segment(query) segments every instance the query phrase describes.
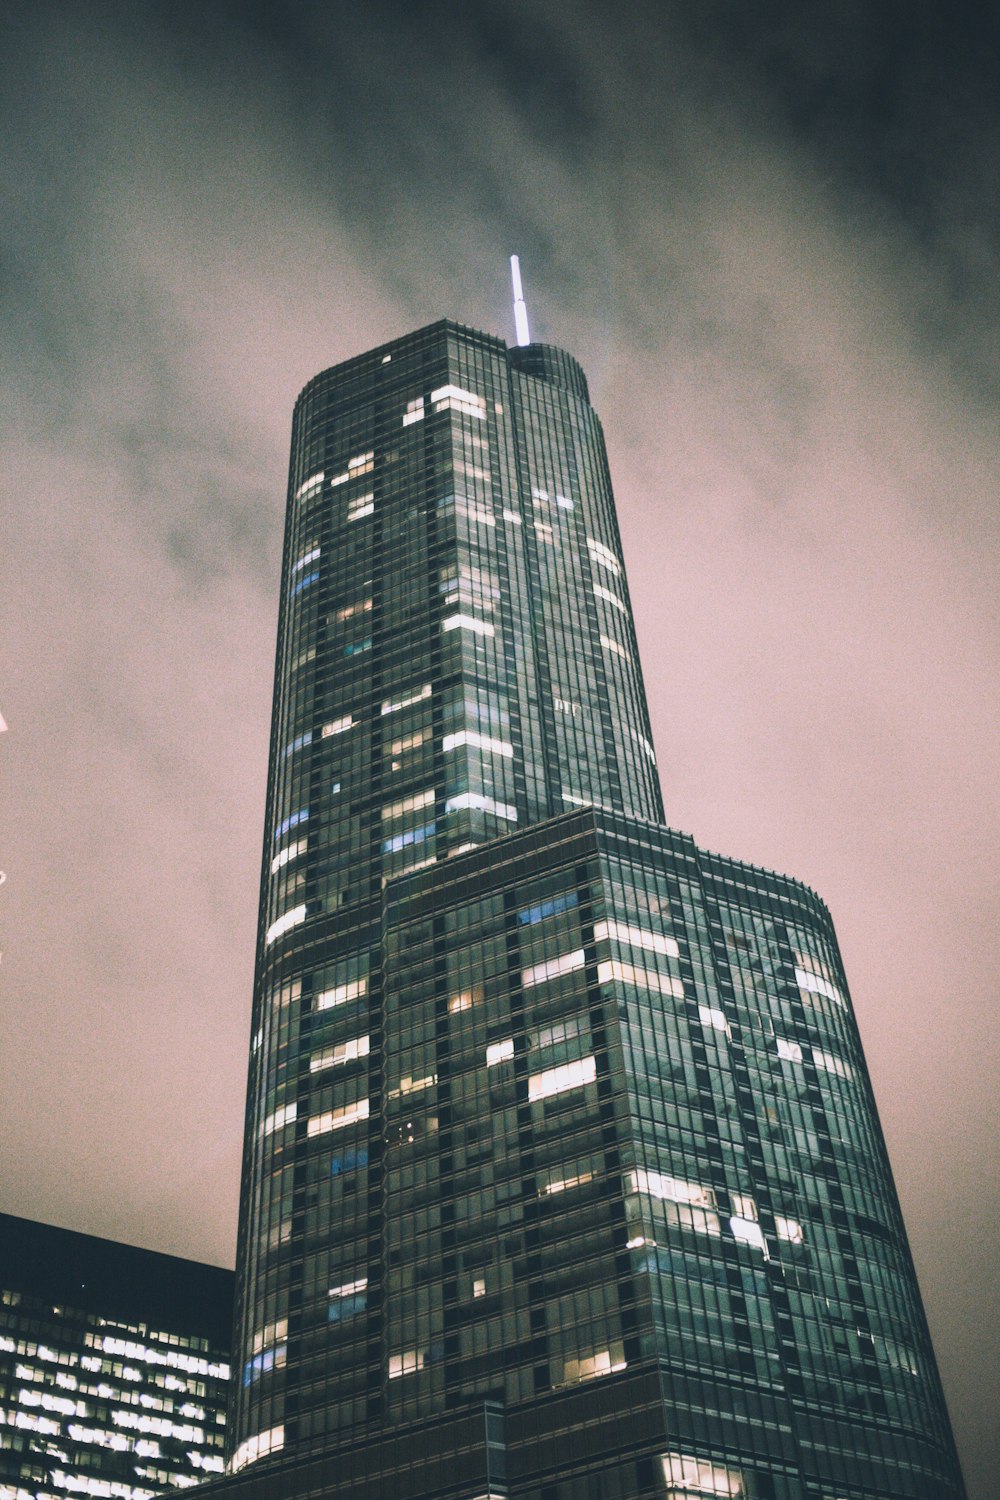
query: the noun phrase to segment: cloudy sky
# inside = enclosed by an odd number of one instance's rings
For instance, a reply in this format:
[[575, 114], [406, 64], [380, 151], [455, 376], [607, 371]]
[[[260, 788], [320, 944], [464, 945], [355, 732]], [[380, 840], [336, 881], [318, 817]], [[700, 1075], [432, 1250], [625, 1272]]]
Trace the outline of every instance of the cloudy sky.
[[997, 1369], [996, 773], [996, 611], [1000, 286], [998, 33], [984, 6], [782, 0], [625, 3], [148, 0], [120, 5], [7, 1], [2, 24], [2, 147], [3, 677], [0, 1018], [2, 1209], [223, 1264], [232, 1264], [289, 415], [299, 387], [319, 369], [444, 315], [511, 337], [506, 256], [520, 252], [535, 336], [565, 345], [584, 363], [607, 435], [669, 819], [708, 847], [797, 874], [828, 899], [840, 937], [973, 1500], [992, 1495], [990, 1383]]

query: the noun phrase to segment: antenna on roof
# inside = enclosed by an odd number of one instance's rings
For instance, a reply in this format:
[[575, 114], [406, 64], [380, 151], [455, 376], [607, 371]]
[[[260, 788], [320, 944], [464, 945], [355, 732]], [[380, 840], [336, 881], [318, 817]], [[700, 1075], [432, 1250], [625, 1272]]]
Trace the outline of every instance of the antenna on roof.
[[523, 294], [518, 256], [514, 254], [510, 259], [514, 296], [514, 313], [517, 342], [520, 347], [530, 344], [530, 338], [526, 308]]

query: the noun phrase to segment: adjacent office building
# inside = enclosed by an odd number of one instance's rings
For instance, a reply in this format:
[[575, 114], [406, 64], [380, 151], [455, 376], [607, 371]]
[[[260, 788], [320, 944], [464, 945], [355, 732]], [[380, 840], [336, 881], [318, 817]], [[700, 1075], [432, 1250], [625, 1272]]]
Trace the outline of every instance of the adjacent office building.
[[396, 1500], [547, 1500], [742, 1497], [752, 1500], [961, 1500], [962, 1482], [832, 924], [822, 900], [799, 882], [707, 853], [666, 827], [603, 440], [579, 364], [549, 345], [517, 346], [444, 321], [318, 375], [295, 407], [276, 670], [238, 1260], [228, 1494]]
[[0, 1496], [5, 1500], [65, 1500], [88, 1495], [104, 1500], [142, 1500], [174, 1487], [189, 1487], [222, 1470], [233, 1287], [231, 1272], [6, 1215], [0, 1215]]

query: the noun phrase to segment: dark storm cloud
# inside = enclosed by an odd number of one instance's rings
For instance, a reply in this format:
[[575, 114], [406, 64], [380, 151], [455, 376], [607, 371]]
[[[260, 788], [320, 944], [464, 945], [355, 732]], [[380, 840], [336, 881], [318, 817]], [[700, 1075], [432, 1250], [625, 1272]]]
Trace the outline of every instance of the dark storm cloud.
[[991, 558], [996, 538], [997, 110], [988, 83], [995, 24], [972, 9], [702, 3], [698, 5], [288, 4], [11, 5], [4, 56], [2, 381], [6, 415], [4, 552], [7, 835], [3, 863], [6, 1208], [221, 1261], [232, 1255], [288, 417], [298, 387], [320, 368], [443, 314], [507, 332], [506, 254], [522, 253], [533, 329], [581, 357], [607, 432], [669, 817], [707, 845], [806, 877], [836, 916], [953, 1411], [977, 1500], [985, 1500], [992, 1321], [980, 1314], [995, 1282], [995, 931], [988, 897], [997, 791], [987, 749], [996, 683]]

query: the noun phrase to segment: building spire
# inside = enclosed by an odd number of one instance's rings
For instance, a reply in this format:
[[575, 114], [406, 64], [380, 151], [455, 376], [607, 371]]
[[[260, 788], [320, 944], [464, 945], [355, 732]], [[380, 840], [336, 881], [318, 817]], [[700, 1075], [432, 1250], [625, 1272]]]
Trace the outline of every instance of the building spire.
[[514, 298], [514, 313], [517, 342], [520, 347], [530, 344], [530, 338], [526, 308], [523, 294], [518, 256], [514, 254], [510, 259]]

